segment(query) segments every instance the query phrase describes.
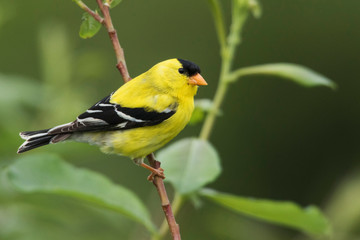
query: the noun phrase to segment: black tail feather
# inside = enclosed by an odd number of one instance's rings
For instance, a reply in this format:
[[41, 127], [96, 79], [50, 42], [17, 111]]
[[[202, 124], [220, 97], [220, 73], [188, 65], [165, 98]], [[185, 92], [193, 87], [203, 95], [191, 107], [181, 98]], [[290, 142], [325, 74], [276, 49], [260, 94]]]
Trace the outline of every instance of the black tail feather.
[[51, 139], [54, 136], [45, 136], [39, 139], [33, 140], [35, 141], [29, 140], [25, 141], [24, 144], [21, 145], [18, 150], [17, 153], [22, 153], [35, 148], [46, 145], [50, 143]]
[[[52, 139], [59, 139], [64, 140], [70, 136], [72, 134], [48, 134], [49, 129], [44, 129], [46, 130], [33, 131], [29, 131], [21, 132], [19, 136], [25, 140], [26, 140], [19, 148], [17, 152], [18, 153], [22, 153], [32, 149], [52, 143]], [[67, 136], [62, 136], [62, 135], [66, 135]]]
[[30, 131], [26, 131], [22, 132], [19, 134], [22, 139], [26, 140], [30, 138], [39, 138], [35, 135], [42, 136], [40, 135], [44, 136], [49, 130], [50, 129], [43, 129], [45, 130]]

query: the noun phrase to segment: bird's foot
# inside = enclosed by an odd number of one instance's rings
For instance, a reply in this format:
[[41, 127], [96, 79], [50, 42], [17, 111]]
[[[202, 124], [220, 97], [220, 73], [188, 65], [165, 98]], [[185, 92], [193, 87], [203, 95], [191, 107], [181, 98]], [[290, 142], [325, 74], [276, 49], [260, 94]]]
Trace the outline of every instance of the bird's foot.
[[164, 170], [161, 168], [156, 169], [144, 163], [142, 163], [139, 165], [149, 170], [150, 172], [151, 170], [151, 174], [147, 177], [148, 181], [153, 181], [155, 176], [157, 176], [163, 179], [165, 179]]
[[164, 170], [161, 168], [157, 169], [153, 169], [156, 171], [152, 171], [152, 172], [147, 178], [148, 181], [153, 181], [155, 176], [157, 176], [163, 179], [165, 179]]

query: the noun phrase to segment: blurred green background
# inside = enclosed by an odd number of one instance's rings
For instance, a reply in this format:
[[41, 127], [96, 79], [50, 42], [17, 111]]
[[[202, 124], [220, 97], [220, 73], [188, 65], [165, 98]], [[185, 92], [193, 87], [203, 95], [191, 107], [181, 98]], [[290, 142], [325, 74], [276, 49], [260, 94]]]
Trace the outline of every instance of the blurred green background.
[[[315, 204], [321, 207], [333, 223], [336, 239], [360, 239], [360, 178], [359, 122], [360, 52], [360, 0], [334, 1], [275, 0], [262, 2], [263, 16], [258, 20], [251, 18], [245, 26], [242, 44], [239, 49], [234, 66], [238, 67], [277, 62], [290, 62], [305, 65], [335, 81], [339, 87], [335, 92], [325, 88], [305, 89], [291, 82], [269, 77], [249, 77], [234, 84], [222, 108], [223, 116], [218, 119], [210, 141], [220, 152], [223, 169], [222, 176], [210, 186], [222, 191], [240, 195], [294, 201], [304, 205]], [[103, 28], [93, 39], [83, 40], [78, 35], [82, 10], [71, 1], [57, 0], [10, 1], [0, 0], [0, 166], [5, 167], [17, 158], [16, 151], [22, 140], [17, 136], [20, 131], [46, 128], [71, 121], [84, 110], [123, 84], [115, 65], [115, 57], [107, 34]], [[216, 88], [220, 65], [219, 50], [211, 15], [206, 1], [132, 1], [124, 0], [111, 14], [125, 53], [130, 74], [134, 77], [161, 60], [176, 57], [192, 60], [200, 66], [209, 86], [200, 88], [197, 98], [212, 98]], [[3, 188], [0, 192], [0, 239], [138, 239], [146, 239], [146, 231], [134, 223], [114, 213], [83, 204], [68, 198], [42, 194], [20, 195]], [[236, 215], [205, 202], [202, 208], [196, 210], [190, 203], [184, 207], [178, 217], [184, 239], [306, 239], [297, 232]], [[156, 222], [161, 222], [163, 217], [155, 189], [146, 180], [147, 172], [137, 167], [126, 158], [103, 154], [95, 147], [79, 143], [65, 143], [38, 149], [33, 152], [57, 152], [74, 165], [89, 168], [104, 174], [114, 181], [135, 191], [149, 206]], [[188, 126], [177, 138], [198, 135], [201, 126]], [[224, 0], [224, 10], [229, 21], [230, 1]]]

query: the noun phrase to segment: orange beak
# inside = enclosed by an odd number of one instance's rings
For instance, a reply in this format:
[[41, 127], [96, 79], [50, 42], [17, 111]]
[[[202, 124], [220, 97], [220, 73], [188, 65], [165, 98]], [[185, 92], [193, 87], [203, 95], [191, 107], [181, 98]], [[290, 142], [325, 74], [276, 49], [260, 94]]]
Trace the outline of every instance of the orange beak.
[[204, 85], [208, 85], [204, 78], [198, 73], [197, 74], [189, 78], [189, 81], [188, 81], [190, 85], [197, 85], [199, 86]]

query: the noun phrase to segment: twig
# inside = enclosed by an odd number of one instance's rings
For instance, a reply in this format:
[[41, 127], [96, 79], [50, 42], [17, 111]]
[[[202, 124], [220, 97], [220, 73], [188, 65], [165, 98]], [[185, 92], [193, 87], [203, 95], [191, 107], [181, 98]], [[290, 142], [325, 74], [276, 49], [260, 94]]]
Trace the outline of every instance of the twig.
[[104, 24], [104, 20], [98, 13], [93, 11], [84, 3], [80, 0], [78, 1], [74, 1], [76, 2], [78, 6], [91, 15], [94, 19], [102, 24]]
[[[104, 4], [102, 0], [97, 0], [97, 3], [104, 17], [103, 19], [100, 15], [93, 11], [85, 4], [80, 0], [75, 1], [82, 9], [90, 14], [95, 20], [99, 22], [105, 26], [107, 30], [113, 46], [116, 56], [117, 60], [117, 64], [116, 66], [120, 72], [124, 81], [127, 82], [131, 80], [131, 78], [128, 72], [125, 59], [124, 52], [120, 45], [117, 34], [112, 22], [109, 10], [109, 5], [108, 1]], [[155, 176], [153, 182], [159, 194], [163, 210], [170, 229], [172, 235], [174, 240], [181, 240], [179, 228], [178, 224], [176, 222], [167, 194], [162, 178]], [[160, 162], [156, 161], [153, 152], [147, 156], [149, 162], [152, 167], [157, 169], [160, 168]]]
[[104, 3], [100, 0], [96, 0], [102, 13], [104, 17], [104, 21], [103, 25], [105, 26], [107, 30], [113, 46], [116, 56], [117, 60], [117, 64], [116, 66], [120, 72], [125, 83], [131, 80], [131, 78], [128, 72], [125, 59], [124, 52], [119, 42], [117, 34], [112, 22], [112, 20], [110, 16], [109, 8], [109, 4], [108, 3], [102, 4]]
[[[160, 177], [156, 176], [155, 175], [153, 182], [153, 183], [157, 189], [161, 200], [162, 207], [172, 235], [174, 240], [181, 240], [179, 226], [176, 222], [171, 206], [170, 202], [167, 195], [165, 187], [163, 181]], [[147, 158], [151, 166], [157, 169], [160, 168], [161, 163], [156, 160], [154, 154], [152, 153], [147, 156]]]
[[[175, 194], [174, 198], [171, 204], [172, 209], [174, 217], [176, 215], [180, 209], [184, 201], [184, 199], [180, 194], [176, 193]], [[159, 236], [158, 234], [159, 239], [161, 239], [165, 236], [169, 229], [167, 220], [164, 220], [160, 227], [159, 232]], [[152, 239], [155, 240], [157, 239]]]

